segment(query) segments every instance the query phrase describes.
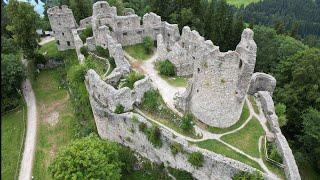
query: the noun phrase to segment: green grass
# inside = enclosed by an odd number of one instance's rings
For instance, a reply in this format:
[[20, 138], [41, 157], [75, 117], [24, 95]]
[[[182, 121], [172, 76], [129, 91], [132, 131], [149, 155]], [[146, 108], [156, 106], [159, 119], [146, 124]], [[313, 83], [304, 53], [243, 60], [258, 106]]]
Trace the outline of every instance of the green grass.
[[142, 61], [150, 58], [153, 54], [154, 53], [148, 54], [146, 51], [143, 45], [144, 44], [135, 44], [137, 45], [133, 45], [124, 47], [124, 50], [132, 57], [138, 60], [141, 60]]
[[43, 54], [46, 53], [45, 56], [50, 57], [55, 57], [59, 56], [60, 53], [59, 52], [57, 48], [57, 46], [56, 41], [52, 41], [48, 43], [47, 43], [40, 47], [42, 48], [39, 49], [39, 53]]
[[241, 5], [247, 6], [248, 5], [251, 3], [255, 2], [259, 2], [261, 0], [227, 0], [227, 3], [235, 6], [239, 8]]
[[[59, 69], [54, 69], [52, 70], [42, 71], [36, 81], [34, 81], [33, 86], [37, 100], [38, 114], [39, 119], [37, 141], [35, 159], [34, 163], [33, 172], [34, 179], [51, 179], [50, 175], [48, 171], [48, 167], [53, 160], [58, 150], [62, 147], [70, 143], [75, 136], [75, 130], [76, 118], [74, 117], [73, 110], [69, 97], [68, 91], [59, 87]], [[48, 124], [48, 116], [54, 112], [59, 113], [58, 123], [54, 125]]]
[[254, 96], [248, 96], [249, 100], [253, 107], [254, 111], [258, 116], [260, 112], [259, 113], [259, 109], [256, 103], [256, 100]]
[[238, 128], [248, 119], [249, 115], [249, 109], [246, 103], [245, 103], [243, 107], [242, 113], [238, 122], [235, 124], [227, 128], [220, 128], [214, 127], [204, 124], [199, 121], [195, 121], [198, 125], [199, 126], [209, 131], [210, 132], [217, 134], [220, 134], [228, 132], [234, 130]]
[[263, 138], [262, 142], [261, 151], [260, 157], [262, 158], [264, 164], [266, 165], [269, 170], [275, 174], [280, 178], [284, 180], [286, 179], [285, 176], [284, 170], [267, 161], [266, 162], [265, 150], [265, 146], [264, 148], [265, 144], [264, 144], [265, 139]]
[[201, 148], [209, 150], [214, 152], [225, 156], [229, 158], [237, 160], [246, 164], [262, 171], [262, 169], [258, 163], [237, 152], [233, 150], [227, 146], [220, 142], [216, 140], [204, 140], [206, 141], [197, 142], [196, 145]]
[[86, 62], [88, 63], [92, 66], [94, 67], [92, 67], [98, 74], [98, 75], [102, 76], [103, 75], [106, 73], [107, 73], [108, 67], [107, 63], [105, 62], [101, 59], [99, 59], [93, 56], [89, 55], [89, 57], [85, 60], [90, 62]]
[[187, 85], [188, 80], [187, 78], [175, 76], [176, 77], [169, 77], [161, 75], [161, 77], [171, 85], [177, 87], [186, 87]]
[[244, 128], [234, 133], [222, 136], [221, 140], [225, 141], [225, 142], [238, 148], [244, 152], [254, 157], [255, 157], [259, 158], [260, 156], [258, 145], [259, 139], [261, 135], [262, 137], [265, 133], [259, 122], [256, 118], [253, 117]]
[[[26, 125], [26, 113], [27, 111], [25, 105], [18, 108], [1, 116], [1, 179], [17, 179], [19, 171], [19, 167], [22, 156], [24, 136], [24, 133]], [[24, 111], [23, 109], [24, 106]]]

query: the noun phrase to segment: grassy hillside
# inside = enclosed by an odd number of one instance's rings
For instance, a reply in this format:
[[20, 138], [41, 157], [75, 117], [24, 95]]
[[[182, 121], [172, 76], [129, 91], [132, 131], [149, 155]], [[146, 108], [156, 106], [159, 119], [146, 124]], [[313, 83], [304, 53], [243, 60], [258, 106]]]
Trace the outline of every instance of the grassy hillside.
[[250, 4], [251, 3], [255, 2], [259, 2], [261, 0], [227, 0], [227, 4], [228, 3], [237, 7], [240, 7], [242, 5], [246, 6]]

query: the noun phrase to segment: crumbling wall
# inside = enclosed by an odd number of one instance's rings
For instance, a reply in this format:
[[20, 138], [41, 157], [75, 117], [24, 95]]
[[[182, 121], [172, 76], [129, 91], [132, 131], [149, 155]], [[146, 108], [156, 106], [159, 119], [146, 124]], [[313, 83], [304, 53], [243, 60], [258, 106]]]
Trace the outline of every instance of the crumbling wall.
[[[148, 120], [138, 114], [130, 113], [116, 114], [104, 107], [100, 99], [95, 98], [94, 91], [92, 89], [88, 75], [86, 76], [86, 84], [89, 94], [90, 101], [97, 126], [98, 133], [101, 138], [115, 141], [131, 148], [141, 155], [151, 160], [152, 162], [159, 163], [163, 162], [165, 165], [185, 170], [193, 174], [195, 178], [204, 180], [221, 179], [230, 179], [236, 173], [240, 171], [246, 171], [253, 172], [255, 169], [245, 164], [212, 152], [207, 150], [201, 149], [193, 145], [191, 145], [184, 139], [176, 136], [166, 129], [160, 126], [161, 138], [163, 144], [161, 148], [155, 148], [148, 140], [144, 133], [139, 130], [139, 124], [143, 122], [149, 127], [152, 125]], [[201, 152], [204, 156], [203, 166], [198, 168], [195, 167], [188, 162], [188, 154], [193, 152]], [[179, 153], [174, 156], [171, 152], [170, 145], [173, 143], [178, 143], [182, 145], [184, 153]], [[135, 116], [135, 120], [131, 119]]]
[[75, 47], [74, 40], [72, 32], [72, 28], [73, 29], [77, 28], [77, 24], [75, 20], [71, 9], [64, 5], [60, 6], [56, 6], [51, 8], [47, 10], [49, 21], [53, 32], [53, 36], [54, 36], [58, 46], [58, 51], [63, 51], [69, 49], [74, 49]]
[[80, 20], [80, 28], [85, 28], [89, 26], [91, 26], [92, 21], [92, 17], [91, 16], [84, 19]]
[[84, 59], [85, 59], [84, 55], [80, 52], [81, 47], [83, 47], [83, 43], [76, 29], [72, 29], [72, 34], [74, 39], [73, 40], [76, 52], [78, 59], [81, 62], [79, 63], [83, 63]]
[[268, 91], [258, 91], [258, 98], [261, 104], [262, 109], [265, 116], [271, 128], [271, 130], [274, 134], [277, 147], [283, 158], [283, 163], [285, 166], [284, 170], [285, 172], [286, 178], [290, 180], [299, 180], [301, 179], [298, 168], [296, 163], [292, 152], [286, 139], [283, 135], [280, 128], [278, 121], [278, 118], [275, 112], [274, 103], [270, 94]]
[[248, 94], [252, 95], [258, 92], [259, 91], [268, 91], [272, 97], [272, 95], [276, 86], [276, 79], [272, 76], [268, 74], [257, 72], [252, 75], [248, 92]]

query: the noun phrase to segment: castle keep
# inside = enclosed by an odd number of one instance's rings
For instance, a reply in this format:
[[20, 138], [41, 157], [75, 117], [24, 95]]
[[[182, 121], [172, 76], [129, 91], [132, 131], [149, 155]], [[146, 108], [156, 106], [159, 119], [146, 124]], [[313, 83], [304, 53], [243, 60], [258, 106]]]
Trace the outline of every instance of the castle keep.
[[[225, 128], [234, 125], [239, 120], [246, 98], [247, 93], [251, 95], [256, 95], [259, 101], [266, 120], [270, 125], [272, 137], [276, 144], [277, 148], [283, 157], [285, 174], [287, 178], [301, 180], [300, 175], [290, 148], [285, 138], [282, 134], [278, 122], [278, 118], [275, 113], [272, 95], [277, 81], [272, 76], [262, 73], [253, 73], [256, 60], [257, 47], [253, 39], [253, 30], [245, 29], [241, 36], [241, 40], [234, 51], [220, 52], [219, 47], [214, 45], [210, 40], [206, 40], [196, 31], [191, 29], [187, 26], [183, 27], [181, 35], [177, 24], [171, 24], [161, 21], [161, 17], [152, 12], [145, 14], [142, 18], [136, 15], [132, 8], [125, 8], [122, 16], [117, 15], [117, 9], [111, 6], [105, 1], [94, 2], [92, 15], [80, 21], [79, 26], [75, 20], [72, 12], [67, 6], [55, 7], [48, 9], [48, 16], [59, 51], [70, 49], [75, 49], [79, 62], [83, 63], [85, 58], [80, 49], [85, 46], [92, 52], [99, 46], [108, 49], [110, 57], [114, 59], [116, 66], [109, 75], [99, 75], [92, 69], [88, 70], [85, 77], [85, 82], [99, 136], [104, 139], [110, 139], [126, 146], [152, 161], [188, 171], [196, 178], [203, 180], [220, 179], [230, 179], [235, 174], [240, 171], [252, 172], [258, 170], [247, 164], [220, 154], [190, 144], [190, 137], [184, 137], [165, 126], [159, 126], [161, 134], [160, 138], [164, 145], [160, 148], [155, 148], [143, 132], [139, 131], [139, 123], [143, 123], [148, 127], [153, 126], [150, 119], [137, 111], [132, 111], [134, 107], [140, 105], [144, 97], [145, 92], [156, 89], [154, 80], [147, 73], [143, 79], [134, 82], [133, 89], [117, 86], [123, 77], [133, 70], [124, 53], [123, 46], [134, 45], [143, 42], [144, 37], [149, 37], [156, 42], [156, 61], [169, 60], [175, 67], [177, 76], [189, 78], [188, 85], [184, 92], [175, 94], [172, 105], [171, 110], [179, 110], [182, 114], [191, 113], [199, 120], [208, 125], [220, 128]], [[199, 151], [204, 157], [203, 167], [194, 167], [188, 160], [188, 154]], [[92, 26], [93, 36], [86, 38], [85, 43], [81, 40], [79, 34], [88, 26]], [[173, 143], [179, 144], [185, 153], [172, 154], [170, 148]], [[212, 138], [205, 137], [201, 140], [220, 140], [220, 135], [209, 132], [204, 132]], [[262, 167], [265, 179], [272, 179], [266, 167]], [[118, 105], [123, 105], [124, 113], [118, 114], [114, 113]], [[199, 142], [197, 138], [193, 142]]]

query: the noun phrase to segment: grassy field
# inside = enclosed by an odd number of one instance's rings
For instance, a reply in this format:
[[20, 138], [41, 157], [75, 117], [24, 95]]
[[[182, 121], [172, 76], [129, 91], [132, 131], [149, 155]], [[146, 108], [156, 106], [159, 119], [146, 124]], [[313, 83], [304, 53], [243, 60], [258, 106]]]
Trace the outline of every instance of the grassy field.
[[259, 140], [260, 136], [264, 136], [264, 131], [259, 122], [256, 118], [252, 118], [245, 127], [238, 131], [234, 133], [223, 136], [222, 137], [221, 139], [229, 144], [234, 146], [238, 148], [244, 152], [254, 157], [255, 157], [259, 158], [260, 156], [258, 145]]
[[187, 85], [188, 79], [183, 77], [171, 77], [163, 76], [164, 75], [160, 76], [165, 80], [171, 85], [177, 87], [186, 87]]
[[59, 56], [59, 53], [57, 49], [56, 41], [52, 41], [50, 42], [45, 44], [39, 49], [39, 53], [44, 54], [49, 57], [55, 57]]
[[38, 115], [39, 121], [38, 128], [37, 143], [35, 159], [34, 165], [33, 172], [34, 179], [51, 179], [48, 171], [48, 167], [52, 161], [55, 155], [60, 148], [66, 145], [71, 142], [75, 135], [74, 127], [76, 120], [74, 116], [72, 107], [67, 90], [63, 89], [59, 86], [59, 70], [57, 69], [42, 71], [33, 85], [37, 101]]
[[258, 116], [259, 114], [259, 109], [256, 103], [256, 100], [254, 96], [248, 96], [248, 98], [253, 107], [254, 111]]
[[249, 115], [249, 109], [246, 103], [245, 103], [243, 107], [242, 113], [238, 122], [230, 127], [226, 128], [219, 128], [210, 126], [203, 123], [197, 120], [195, 120], [195, 122], [198, 126], [203, 128], [213, 133], [220, 134], [231, 131], [238, 128], [248, 119]]
[[153, 54], [154, 53], [148, 54], [143, 46], [143, 44], [135, 44], [137, 45], [126, 46], [125, 45], [124, 50], [132, 57], [138, 60], [141, 60], [142, 61], [150, 58]]
[[227, 0], [227, 3], [235, 6], [239, 8], [241, 5], [246, 6], [250, 4], [251, 3], [255, 2], [259, 2], [261, 0]]
[[22, 156], [24, 136], [25, 133], [27, 109], [26, 109], [25, 105], [16, 109], [1, 116], [1, 179], [17, 179], [19, 171], [19, 167]]
[[217, 140], [207, 140], [199, 142], [198, 142], [195, 144], [201, 148], [209, 150], [214, 152], [225, 156], [239, 161], [249, 165], [253, 167], [262, 171], [262, 169], [258, 163], [250, 159], [243, 155], [238, 153]]
[[102, 76], [103, 75], [106, 73], [107, 73], [108, 67], [107, 63], [105, 62], [101, 59], [96, 58], [93, 56], [89, 55], [89, 56], [86, 61], [91, 61], [87, 63], [91, 63], [89, 64], [92, 65], [94, 70], [98, 73], [98, 75]]

